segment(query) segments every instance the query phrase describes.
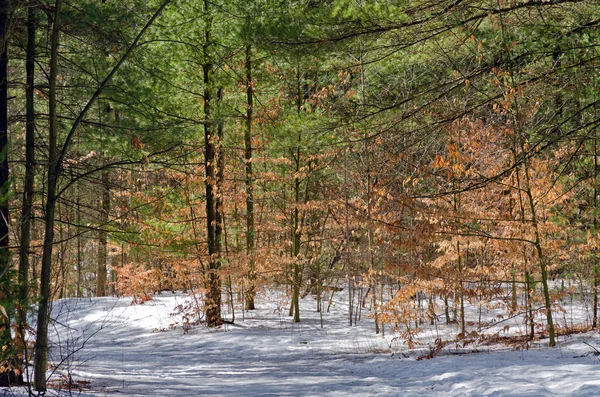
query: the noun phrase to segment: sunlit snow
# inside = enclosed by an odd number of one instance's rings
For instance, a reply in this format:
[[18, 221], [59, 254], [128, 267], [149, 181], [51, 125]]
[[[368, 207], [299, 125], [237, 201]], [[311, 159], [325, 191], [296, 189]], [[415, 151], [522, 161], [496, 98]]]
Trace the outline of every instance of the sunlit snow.
[[[558, 338], [558, 346], [552, 349], [544, 347], [544, 339], [525, 350], [499, 345], [470, 345], [463, 347], [453, 342], [432, 359], [423, 359], [436, 338], [451, 339], [458, 333], [455, 325], [439, 324], [423, 333], [416, 348], [411, 349], [387, 328], [385, 336], [375, 335], [373, 322], [364, 312], [358, 326], [347, 325], [347, 296], [342, 292], [335, 295], [330, 313], [323, 313], [323, 329], [312, 297], [302, 298], [301, 323], [295, 325], [287, 315], [287, 300], [279, 293], [262, 293], [257, 300], [259, 310], [243, 313], [237, 307], [235, 323], [211, 330], [200, 324], [184, 334], [181, 314], [174, 315], [177, 306], [188, 302], [186, 295], [165, 293], [142, 305], [130, 305], [131, 298], [72, 299], [56, 302], [53, 309], [52, 362], [59, 366], [51, 373], [52, 385], [61, 385], [63, 390], [49, 390], [47, 395], [114, 396], [346, 396], [350, 393], [361, 396], [600, 396], [600, 363], [591, 346], [600, 347], [600, 338], [595, 332]], [[561, 321], [571, 321], [585, 314], [574, 305]], [[0, 396], [22, 396], [24, 389], [0, 390]], [[517, 318], [510, 323], [513, 330], [519, 330], [521, 320]], [[71, 393], [67, 390], [69, 378], [73, 386]]]

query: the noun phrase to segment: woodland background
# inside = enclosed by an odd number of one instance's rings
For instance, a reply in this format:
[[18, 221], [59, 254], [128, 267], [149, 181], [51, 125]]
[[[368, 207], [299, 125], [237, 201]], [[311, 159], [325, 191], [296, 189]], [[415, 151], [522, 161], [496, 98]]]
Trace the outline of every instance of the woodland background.
[[[349, 325], [357, 323], [366, 304], [373, 310], [377, 333], [393, 328], [410, 341], [423, 322], [457, 322], [458, 338], [478, 338], [485, 323], [465, 315], [465, 303], [503, 308], [506, 317], [524, 315], [528, 331], [524, 341], [546, 336], [553, 347], [556, 334], [578, 330], [560, 328], [555, 321], [563, 294], [579, 294], [589, 307], [589, 318], [579, 326], [584, 330], [598, 326], [598, 165], [600, 5], [593, 0], [362, 0], [202, 0], [45, 1], [1, 0], [0, 29], [4, 51], [0, 57], [1, 237], [0, 296], [2, 357], [18, 376], [24, 359], [35, 358], [35, 389], [46, 389], [48, 309], [54, 299], [131, 294], [135, 303], [142, 303], [161, 290], [185, 290], [197, 295], [199, 304], [189, 308], [191, 324], [216, 326], [235, 319], [234, 302], [244, 300], [246, 310], [254, 309], [257, 289], [278, 288], [289, 292], [289, 315], [301, 322], [299, 299], [309, 293], [317, 296], [317, 310], [326, 311], [332, 294], [342, 287], [349, 291]], [[35, 349], [26, 337], [27, 331], [36, 338]]]

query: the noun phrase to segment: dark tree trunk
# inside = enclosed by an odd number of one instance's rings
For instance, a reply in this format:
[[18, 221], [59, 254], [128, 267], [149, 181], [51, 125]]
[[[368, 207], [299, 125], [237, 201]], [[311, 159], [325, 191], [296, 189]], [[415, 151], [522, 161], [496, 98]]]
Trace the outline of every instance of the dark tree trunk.
[[19, 359], [26, 358], [26, 348], [25, 333], [27, 321], [27, 312], [29, 305], [28, 297], [29, 293], [29, 256], [31, 237], [31, 220], [33, 203], [35, 168], [35, 130], [34, 89], [35, 58], [36, 44], [35, 37], [37, 24], [36, 11], [36, 0], [30, 0], [28, 7], [26, 65], [26, 125], [25, 148], [25, 176], [20, 226], [19, 271], [19, 293], [17, 329], [17, 353]]
[[[206, 280], [205, 318], [208, 326], [217, 326], [221, 324], [221, 284], [218, 270], [220, 266], [219, 249], [216, 232], [217, 219], [215, 197], [215, 186], [217, 182], [215, 167], [215, 128], [211, 106], [211, 97], [213, 65], [211, 61], [210, 49], [211, 45], [211, 19], [208, 17], [204, 31], [205, 41], [203, 47], [204, 64], [202, 66], [203, 72], [204, 94], [203, 109], [205, 122], [204, 123], [205, 178], [206, 200], [207, 238], [209, 259]], [[209, 15], [209, 1], [204, 0], [204, 13]]]
[[45, 210], [45, 233], [43, 246], [42, 265], [40, 280], [40, 291], [38, 315], [37, 334], [35, 349], [34, 374], [34, 390], [39, 391], [46, 391], [46, 373], [48, 361], [48, 332], [50, 297], [50, 284], [52, 257], [52, 251], [54, 236], [54, 218], [57, 200], [56, 195], [57, 179], [58, 175], [57, 146], [58, 125], [57, 112], [56, 89], [59, 34], [60, 33], [59, 20], [63, 0], [56, 0], [53, 16], [52, 27], [49, 84], [49, 127], [48, 144], [49, 156], [47, 172], [47, 194]]
[[[293, 188], [294, 202], [295, 204], [292, 215], [292, 235], [293, 239], [292, 252], [292, 256], [294, 260], [292, 271], [292, 300], [289, 313], [289, 316], [293, 316], [293, 322], [300, 322], [299, 301], [300, 297], [301, 271], [301, 267], [297, 260], [300, 252], [301, 238], [301, 224], [299, 207], [300, 203], [300, 186], [301, 182], [299, 177], [301, 157], [302, 131], [299, 131], [297, 138], [297, 147], [294, 154], [295, 170], [295, 174]], [[302, 108], [304, 95], [301, 84], [301, 75], [298, 67], [296, 78], [297, 87], [296, 88], [296, 110], [299, 115]]]
[[[217, 133], [215, 145], [216, 169], [216, 177], [215, 186], [213, 190], [215, 197], [215, 249], [217, 262], [215, 268], [217, 270], [220, 266], [220, 260], [223, 251], [225, 239], [225, 227], [224, 204], [223, 198], [224, 190], [225, 153], [223, 145], [224, 139], [224, 122], [221, 113], [221, 103], [223, 95], [223, 91], [220, 87], [217, 92], [216, 125]], [[217, 290], [213, 291], [214, 294], [219, 296], [219, 307], [221, 302], [221, 282], [218, 280], [218, 286], [214, 286]], [[220, 275], [215, 274], [220, 280]]]
[[[78, 230], [77, 233], [76, 246], [77, 252], [76, 259], [77, 263], [76, 278], [76, 297], [80, 298], [83, 297], [82, 276], [82, 268], [83, 264], [82, 251], [82, 241], [81, 234]], [[76, 224], [81, 226], [81, 193], [78, 185], [76, 188], [76, 209], [75, 207], [76, 215]]]
[[245, 62], [246, 72], [246, 94], [247, 98], [246, 121], [246, 126], [244, 134], [245, 150], [244, 154], [245, 166], [246, 202], [246, 252], [249, 262], [248, 278], [249, 284], [245, 300], [245, 306], [246, 310], [255, 310], [255, 283], [256, 279], [255, 258], [255, 236], [254, 213], [254, 193], [252, 155], [252, 132], [253, 110], [253, 94], [252, 71], [252, 59], [251, 44], [246, 47], [246, 58]]
[[213, 191], [215, 194], [215, 251], [219, 254], [219, 258], [223, 250], [223, 246], [225, 229], [224, 206], [223, 198], [225, 161], [225, 154], [223, 145], [224, 135], [224, 122], [221, 113], [221, 105], [223, 94], [223, 89], [219, 88], [217, 92], [217, 110], [216, 114], [217, 118], [216, 123], [217, 133], [215, 145], [216, 169], [216, 175], [215, 188]]
[[[598, 155], [597, 138], [594, 138], [593, 147], [593, 165], [594, 169], [593, 174], [593, 197], [592, 199], [594, 215], [593, 224], [593, 232], [598, 234], [598, 218], [597, 214], [598, 206], [598, 185], [597, 174], [599, 169], [598, 166]], [[599, 273], [598, 265], [594, 263], [592, 267], [593, 281], [593, 313], [592, 328], [595, 329], [598, 325], [598, 291], [600, 274]]]
[[[8, 150], [8, 66], [7, 46], [9, 0], [0, 0], [0, 38], [2, 46], [0, 54], [0, 305], [5, 309], [0, 316], [0, 363], [7, 359], [14, 360], [15, 353], [11, 333], [11, 318], [15, 304], [12, 289], [13, 271], [10, 267], [9, 252], [9, 212], [7, 194], [9, 187]], [[6, 383], [14, 383], [14, 377], [10, 376]]]

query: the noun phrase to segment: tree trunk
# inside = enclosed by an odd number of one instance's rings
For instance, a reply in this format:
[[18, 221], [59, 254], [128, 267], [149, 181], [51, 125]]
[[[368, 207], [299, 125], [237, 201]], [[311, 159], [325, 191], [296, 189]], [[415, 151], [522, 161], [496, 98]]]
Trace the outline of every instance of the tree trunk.
[[26, 347], [25, 332], [27, 324], [27, 312], [29, 305], [29, 255], [31, 239], [31, 222], [33, 203], [35, 168], [35, 125], [34, 92], [35, 55], [36, 46], [35, 37], [37, 24], [36, 11], [37, 0], [30, 0], [28, 6], [26, 65], [26, 125], [25, 148], [25, 175], [20, 226], [19, 271], [19, 293], [17, 329], [17, 350], [18, 362], [21, 363], [23, 359], [27, 360], [26, 353]]
[[292, 275], [292, 303], [290, 309], [290, 316], [293, 316], [293, 322], [300, 322], [299, 304], [300, 294], [301, 272], [300, 264], [297, 262], [300, 251], [301, 238], [300, 223], [300, 215], [298, 207], [299, 203], [300, 180], [298, 176], [300, 159], [300, 150], [298, 147], [296, 162], [296, 176], [294, 182], [294, 189], [295, 207], [293, 211], [293, 225], [294, 229], [292, 234], [293, 238], [292, 253], [294, 260]]
[[[294, 261], [292, 268], [292, 300], [289, 312], [289, 316], [293, 316], [293, 322], [300, 322], [299, 302], [300, 296], [301, 272], [301, 267], [297, 260], [300, 252], [301, 238], [301, 224], [299, 207], [300, 203], [300, 187], [301, 183], [299, 173], [300, 173], [301, 155], [302, 133], [300, 130], [297, 137], [297, 145], [296, 149], [293, 153], [295, 165], [295, 172], [293, 188], [294, 202], [294, 208], [292, 212], [292, 257]], [[296, 88], [297, 102], [296, 100], [297, 113], [300, 114], [303, 100], [303, 93], [301, 85], [301, 79], [300, 70], [298, 66], [296, 77], [297, 86]]]
[[[82, 256], [82, 240], [80, 232], [78, 228], [77, 232], [76, 245], [77, 252], [76, 257], [77, 264], [76, 287], [76, 296], [79, 298], [83, 297], [82, 274], [83, 259]], [[76, 224], [81, 226], [81, 195], [80, 188], [78, 185], [76, 188]]]
[[[344, 182], [344, 236], [344, 256], [347, 267], [348, 281], [348, 318], [349, 326], [353, 326], [353, 321], [354, 299], [353, 295], [354, 289], [353, 280], [354, 276], [353, 272], [353, 268], [350, 256], [350, 239], [349, 216], [349, 200], [348, 177], [348, 169], [347, 158], [349, 149], [347, 146], [344, 151], [344, 176], [343, 174]], [[328, 313], [329, 311], [329, 305], [328, 307]]]
[[[208, 252], [209, 256], [206, 283], [205, 316], [208, 326], [217, 326], [221, 324], [221, 286], [218, 270], [220, 266], [220, 262], [216, 232], [217, 217], [216, 213], [215, 192], [216, 177], [215, 166], [215, 146], [214, 125], [211, 104], [211, 97], [213, 65], [211, 61], [210, 49], [211, 45], [211, 18], [207, 16], [206, 26], [204, 30], [205, 41], [203, 47], [204, 64], [202, 66], [203, 72], [204, 94], [203, 109], [205, 122], [204, 126], [205, 178], [207, 233]], [[204, 0], [204, 15], [209, 15], [209, 0]]]
[[517, 291], [516, 270], [513, 264], [512, 274], [511, 289], [511, 309], [513, 313], [516, 313], [518, 308]]
[[255, 256], [255, 236], [254, 213], [254, 190], [252, 156], [252, 132], [253, 110], [253, 93], [252, 70], [252, 58], [251, 45], [246, 46], [246, 59], [245, 63], [246, 71], [246, 94], [247, 98], [246, 121], [246, 126], [244, 134], [245, 152], [244, 150], [245, 168], [246, 202], [246, 253], [249, 262], [248, 271], [248, 289], [246, 293], [245, 306], [246, 310], [255, 310], [255, 283], [256, 279]]
[[[592, 200], [593, 204], [593, 230], [594, 236], [598, 231], [598, 218], [597, 214], [598, 208], [598, 182], [597, 178], [598, 168], [598, 157], [597, 138], [594, 138], [593, 147], [594, 158], [593, 163], [594, 170], [593, 171], [593, 196]], [[593, 313], [592, 328], [595, 329], [598, 324], [598, 296], [599, 278], [600, 278], [598, 266], [595, 262], [592, 266], [593, 280]]]
[[56, 192], [58, 172], [57, 165], [57, 142], [58, 126], [56, 92], [57, 67], [60, 26], [60, 16], [62, 4], [62, 0], [56, 0], [53, 16], [51, 43], [49, 84], [49, 129], [48, 142], [49, 158], [47, 172], [47, 194], [45, 210], [45, 234], [43, 246], [42, 265], [40, 280], [40, 293], [38, 314], [37, 337], [35, 348], [34, 375], [34, 390], [42, 392], [46, 390], [46, 373], [48, 361], [48, 332], [50, 297], [50, 284], [52, 257], [52, 251], [54, 236], [54, 218], [56, 206]]
[[301, 134], [299, 134], [298, 145], [296, 152], [296, 166], [294, 182], [294, 200], [295, 204], [293, 212], [293, 230], [292, 234], [293, 238], [292, 253], [294, 260], [292, 275], [293, 292], [292, 299], [292, 304], [290, 308], [290, 315], [293, 315], [293, 322], [300, 322], [299, 302], [300, 296], [301, 272], [301, 268], [298, 262], [298, 257], [300, 252], [301, 238], [301, 231], [300, 212], [298, 207], [300, 203], [300, 181], [299, 177], [300, 165], [300, 148]]
[[109, 219], [110, 203], [110, 195], [109, 174], [107, 170], [102, 171], [102, 193], [100, 217], [100, 230], [98, 231], [99, 249], [98, 253], [96, 293], [96, 297], [104, 297], [107, 293], [106, 285], [107, 281], [107, 233], [105, 229]]
[[[223, 88], [217, 89], [216, 125], [217, 133], [215, 145], [216, 176], [215, 187], [213, 191], [215, 199], [215, 251], [217, 255], [217, 261], [215, 270], [220, 267], [220, 259], [223, 253], [223, 248], [226, 247], [225, 223], [224, 202], [223, 198], [224, 188], [225, 155], [223, 143], [224, 135], [224, 123], [221, 112], [221, 104], [223, 97]], [[220, 275], [215, 272], [215, 274], [219, 279], [217, 289], [214, 294], [219, 296], [219, 307], [221, 302], [221, 286]]]
[[[12, 290], [13, 272], [10, 268], [9, 247], [9, 222], [8, 193], [10, 185], [8, 163], [8, 63], [7, 48], [9, 0], [0, 0], [0, 36], [2, 48], [0, 54], [0, 304], [5, 310], [6, 316], [0, 314], [0, 363], [9, 358], [14, 360], [15, 353], [11, 333], [11, 317], [16, 303]], [[9, 375], [9, 384], [12, 379]]]
[[534, 244], [537, 253], [541, 275], [542, 290], [546, 312], [547, 324], [547, 328], [549, 336], [549, 347], [553, 347], [556, 345], [555, 338], [555, 332], [552, 313], [552, 303], [550, 299], [548, 280], [548, 276], [546, 258], [541, 245], [541, 241], [538, 224], [535, 204], [531, 190], [529, 172], [527, 160], [525, 156], [524, 165], [525, 179], [526, 185], [525, 192], [527, 196], [531, 212], [531, 220], [534, 231]]
[[[544, 305], [546, 310], [547, 326], [549, 337], [549, 346], [554, 347], [556, 343], [555, 340], [555, 332], [552, 313], [552, 305], [549, 292], [546, 257], [542, 248], [536, 207], [532, 192], [529, 165], [525, 147], [525, 139], [522, 131], [516, 129], [515, 133], [520, 152], [523, 156], [522, 168], [524, 177], [523, 186], [519, 177], [518, 178], [519, 166], [516, 167], [517, 179], [517, 184], [522, 214], [522, 222], [525, 222], [525, 216], [524, 205], [521, 194], [525, 194], [531, 215], [531, 224], [533, 228], [534, 236], [533, 244], [535, 248], [538, 259], [538, 264], [540, 269], [541, 275], [542, 292], [544, 300]], [[515, 163], [517, 163], [516, 150], [513, 150], [513, 156]], [[532, 338], [533, 336], [533, 315], [529, 315], [532, 323]], [[517, 121], [515, 125], [519, 125]], [[518, 114], [516, 118], [518, 121]]]
[[460, 241], [457, 241], [457, 256], [458, 254], [457, 262], [457, 266], [459, 281], [458, 286], [459, 284], [459, 293], [460, 315], [460, 320], [461, 334], [466, 337], [465, 307], [464, 309], [464, 285], [462, 279], [463, 266], [462, 259], [462, 254], [461, 250]]
[[[537, 255], [541, 276], [542, 292], [546, 311], [547, 325], [549, 336], [549, 346], [554, 347], [556, 343], [555, 340], [555, 332], [552, 314], [552, 304], [550, 298], [547, 276], [547, 267], [545, 254], [542, 249], [536, 208], [531, 187], [531, 181], [529, 171], [529, 164], [526, 152], [524, 139], [522, 131], [515, 130], [515, 143], [523, 156], [522, 167], [524, 181], [519, 176], [519, 169], [522, 168], [518, 166], [516, 148], [513, 149], [513, 159], [515, 163], [515, 174], [521, 212], [521, 222], [525, 224], [525, 204], [528, 205], [531, 216], [531, 223], [534, 234], [533, 244]], [[531, 309], [529, 317], [531, 329], [531, 337], [534, 337], [533, 315]], [[525, 276], [527, 283], [527, 288], [528, 300], [530, 303], [529, 288], [529, 273], [526, 269]], [[522, 202], [524, 193], [527, 203]], [[524, 259], [526, 257], [524, 249]]]
[[376, 335], [380, 333], [380, 327], [377, 304], [377, 272], [375, 268], [374, 247], [374, 237], [372, 219], [372, 202], [371, 198], [372, 194], [371, 169], [371, 161], [369, 148], [367, 139], [365, 142], [365, 146], [366, 178], [366, 192], [367, 218], [365, 223], [367, 228], [367, 246], [368, 268], [369, 291], [372, 291], [372, 308]]
[[598, 289], [599, 285], [598, 280], [597, 270], [594, 265], [594, 269], [593, 271], [594, 275], [593, 280], [593, 312], [592, 329], [596, 329], [598, 324]]

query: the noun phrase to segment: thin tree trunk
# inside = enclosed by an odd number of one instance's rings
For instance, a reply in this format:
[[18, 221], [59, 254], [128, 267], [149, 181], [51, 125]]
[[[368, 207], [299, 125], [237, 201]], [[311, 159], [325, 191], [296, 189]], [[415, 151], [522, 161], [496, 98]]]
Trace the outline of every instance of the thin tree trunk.
[[299, 304], [301, 279], [300, 264], [297, 262], [300, 251], [301, 238], [300, 223], [300, 215], [298, 207], [300, 200], [299, 194], [300, 190], [300, 181], [298, 176], [300, 165], [300, 150], [299, 146], [297, 150], [296, 167], [296, 176], [294, 182], [294, 197], [295, 207], [293, 211], [293, 240], [292, 255], [294, 259], [293, 271], [292, 278], [293, 288], [292, 305], [290, 311], [294, 322], [300, 322]]
[[[464, 337], [466, 332], [464, 310], [464, 285], [462, 279], [463, 266], [460, 240], [456, 242], [457, 263], [456, 265], [458, 290], [455, 290], [454, 309], [454, 319], [457, 320], [457, 310], [460, 305], [460, 334]], [[452, 172], [452, 180], [453, 190], [457, 192], [453, 195], [454, 205], [454, 210], [457, 217], [460, 217], [461, 205], [460, 182], [460, 175], [453, 171]], [[459, 151], [461, 147], [461, 131], [459, 126], [457, 134], [457, 142], [455, 150]], [[452, 165], [458, 165], [459, 161], [456, 157], [452, 156]], [[454, 137], [452, 137], [451, 143], [454, 147]], [[457, 223], [461, 221], [458, 218]]]
[[[76, 296], [79, 298], [83, 297], [82, 278], [82, 247], [81, 234], [77, 228], [77, 233], [76, 244], [77, 254], [76, 259], [77, 263]], [[79, 185], [77, 185], [76, 190], [76, 224], [81, 226], [81, 197]]]
[[105, 297], [107, 292], [106, 286], [107, 282], [107, 233], [105, 229], [109, 219], [110, 205], [110, 192], [109, 175], [108, 170], [102, 170], [102, 193], [100, 217], [100, 228], [98, 232], [98, 239], [99, 243], [98, 252], [97, 273], [96, 284], [96, 297]]
[[516, 313], [518, 308], [517, 293], [516, 271], [516, 269], [513, 264], [512, 272], [511, 291], [511, 309], [513, 313]]
[[216, 189], [212, 191], [215, 192], [215, 216], [216, 220], [215, 227], [215, 236], [217, 248], [217, 252], [221, 253], [223, 244], [225, 226], [223, 193], [224, 185], [225, 155], [223, 143], [224, 141], [224, 124], [221, 113], [221, 105], [223, 97], [223, 89], [219, 88], [217, 92], [217, 105], [216, 114], [217, 118], [216, 123], [217, 133], [215, 147], [216, 167]]
[[59, 240], [58, 271], [56, 277], [56, 288], [58, 292], [58, 299], [63, 299], [67, 297], [66, 292], [66, 287], [68, 283], [68, 279], [69, 271], [66, 258], [69, 245], [68, 243], [70, 235], [69, 228], [68, 209], [65, 209], [65, 205], [60, 202], [57, 202], [57, 206], [58, 218], [66, 221], [66, 227], [67, 231], [65, 237], [65, 223], [58, 224], [59, 234]]
[[[31, 239], [31, 223], [33, 203], [35, 168], [35, 125], [34, 92], [35, 55], [36, 46], [35, 37], [37, 23], [36, 10], [37, 0], [30, 0], [28, 6], [26, 64], [26, 124], [25, 147], [25, 175], [20, 226], [19, 271], [19, 294], [17, 329], [17, 356], [26, 360], [26, 344], [25, 333], [27, 325], [27, 312], [29, 305], [29, 255]], [[19, 368], [22, 375], [22, 368]], [[22, 359], [17, 361], [21, 363]]]
[[[522, 242], [521, 246], [522, 250], [524, 270], [523, 268], [525, 292], [524, 290], [525, 310], [525, 329], [529, 324], [530, 331], [529, 336], [532, 341], [535, 335], [535, 326], [533, 314], [531, 294], [531, 276], [529, 272], [526, 251], [526, 243]], [[516, 137], [512, 149], [513, 160], [515, 164], [515, 168], [514, 175], [516, 188], [518, 196], [520, 219], [520, 233], [523, 238], [525, 234], [524, 226], [526, 222], [525, 219], [525, 206], [523, 198], [523, 189], [521, 188], [520, 167], [518, 163], [516, 144]]]
[[[372, 215], [371, 188], [371, 162], [369, 150], [369, 141], [365, 138], [365, 160], [367, 164], [366, 175], [366, 185], [367, 218], [366, 222], [367, 230], [367, 249], [369, 272], [369, 291], [373, 290], [372, 299], [372, 308], [374, 317], [375, 333], [379, 335], [380, 329], [379, 318], [377, 306], [377, 280], [375, 266], [375, 260], [373, 252], [373, 242], [374, 238], [373, 227], [371, 219]], [[359, 59], [360, 71], [360, 83], [361, 89], [360, 102], [361, 110], [365, 110], [364, 106], [366, 97], [365, 91], [366, 85], [363, 48], [361, 42]]]
[[46, 390], [46, 373], [48, 361], [48, 332], [50, 297], [50, 284], [52, 257], [52, 251], [54, 236], [54, 218], [56, 206], [56, 192], [58, 172], [57, 165], [57, 142], [58, 126], [56, 92], [57, 68], [60, 25], [59, 21], [62, 5], [62, 0], [56, 0], [53, 16], [52, 27], [49, 84], [49, 125], [48, 144], [49, 156], [47, 172], [47, 193], [45, 219], [45, 233], [42, 258], [42, 266], [40, 280], [40, 293], [38, 314], [37, 337], [35, 348], [34, 373], [34, 390], [42, 392]]
[[16, 303], [13, 296], [12, 288], [13, 272], [10, 268], [9, 247], [9, 211], [7, 195], [10, 185], [9, 179], [8, 156], [8, 62], [7, 49], [9, 0], [0, 0], [0, 45], [2, 46], [0, 54], [0, 195], [1, 199], [0, 204], [0, 305], [2, 305], [7, 316], [0, 314], [0, 363], [5, 359], [9, 358], [14, 359], [14, 348], [11, 333], [11, 317]]
[[[541, 275], [542, 290], [546, 312], [547, 324], [549, 339], [549, 346], [553, 348], [556, 344], [555, 339], [555, 332], [552, 313], [552, 304], [550, 298], [548, 280], [548, 276], [546, 258], [541, 245], [541, 238], [540, 236], [535, 204], [530, 185], [530, 179], [527, 159], [525, 156], [524, 161], [524, 167], [526, 187], [525, 192], [527, 196], [531, 213], [531, 221], [534, 231], [534, 244], [537, 253]], [[525, 153], [523, 149], [521, 153]]]
[[[542, 292], [546, 311], [547, 325], [549, 336], [549, 346], [554, 347], [556, 343], [555, 340], [555, 332], [552, 313], [552, 305], [549, 292], [546, 257], [542, 247], [536, 208], [531, 187], [531, 183], [528, 156], [526, 156], [525, 141], [522, 130], [518, 129], [515, 132], [520, 152], [523, 156], [522, 167], [524, 177], [523, 186], [518, 175], [519, 166], [516, 168], [519, 194], [521, 199], [521, 192], [525, 195], [531, 216], [531, 224], [533, 228], [534, 236], [533, 244], [537, 254], [541, 276]], [[515, 107], [517, 111], [515, 118], [515, 125], [519, 126], [518, 121], [520, 118], [518, 114], [518, 105], [515, 98]], [[523, 203], [521, 203], [522, 209], [522, 220], [524, 223], [524, 210]], [[513, 150], [514, 161], [517, 162], [516, 151]], [[530, 320], [533, 321], [532, 315]]]
[[[597, 179], [598, 167], [598, 157], [597, 138], [594, 138], [593, 148], [594, 154], [594, 158], [593, 165], [594, 169], [593, 174], [593, 209], [594, 217], [593, 222], [594, 234], [597, 234], [598, 220], [597, 214], [598, 206], [598, 183]], [[593, 277], [593, 313], [592, 328], [596, 328], [598, 324], [598, 296], [599, 278], [598, 265], [594, 263], [592, 267]]]
[[246, 128], [244, 133], [245, 153], [244, 151], [245, 167], [246, 201], [246, 253], [249, 262], [248, 273], [248, 287], [245, 298], [245, 306], [246, 310], [255, 310], [255, 285], [256, 279], [255, 256], [255, 235], [254, 212], [254, 188], [252, 141], [253, 101], [252, 62], [252, 49], [250, 44], [246, 48], [246, 59], [245, 63], [246, 71], [246, 94], [247, 98], [246, 121]]
[[373, 249], [374, 251], [373, 242], [374, 236], [372, 223], [371, 219], [372, 215], [371, 188], [371, 168], [370, 170], [371, 162], [369, 156], [369, 152], [366, 139], [365, 142], [365, 156], [367, 164], [366, 176], [367, 192], [366, 190], [367, 213], [367, 218], [366, 222], [367, 228], [367, 249], [369, 272], [369, 291], [372, 291], [372, 308], [376, 335], [380, 333], [380, 328], [377, 304], [377, 280], [375, 267]]
[[[293, 322], [300, 322], [299, 302], [300, 296], [301, 272], [301, 267], [297, 260], [300, 252], [301, 238], [301, 226], [299, 206], [300, 204], [300, 187], [301, 183], [299, 174], [300, 170], [301, 156], [302, 132], [299, 130], [297, 138], [297, 145], [295, 153], [295, 172], [293, 188], [294, 202], [294, 207], [292, 215], [292, 236], [293, 240], [292, 251], [292, 256], [294, 260], [292, 271], [292, 302], [290, 308], [289, 315], [293, 317]], [[296, 76], [297, 80], [297, 100], [296, 104], [297, 108], [297, 113], [300, 114], [303, 100], [303, 94], [301, 86], [301, 77], [299, 67], [298, 67]]]
[[[223, 198], [224, 190], [225, 155], [224, 146], [224, 123], [221, 112], [221, 104], [223, 97], [223, 89], [219, 88], [216, 97], [217, 101], [216, 116], [217, 116], [216, 123], [217, 135], [215, 145], [216, 169], [216, 175], [215, 188], [213, 192], [215, 195], [215, 250], [219, 261], [222, 256], [224, 243], [226, 249], [226, 239], [224, 202]], [[218, 289], [219, 299], [221, 296], [221, 286], [219, 285]]]
[[464, 285], [462, 279], [462, 272], [463, 268], [461, 247], [459, 242], [457, 242], [457, 253], [458, 257], [457, 264], [458, 268], [459, 286], [459, 293], [460, 315], [460, 320], [461, 334], [466, 337], [465, 313], [464, 304]]
[[[347, 167], [348, 168], [347, 162], [348, 148], [345, 148], [344, 153], [344, 213], [345, 217], [344, 234], [344, 254], [348, 275], [348, 317], [349, 325], [352, 326], [353, 324], [354, 297], [353, 295], [354, 291], [353, 278], [353, 267], [351, 263], [350, 253], [349, 249], [350, 245], [349, 213], [349, 199]], [[328, 313], [331, 303], [331, 298], [328, 307]]]
[[593, 290], [593, 316], [592, 327], [593, 329], [597, 328], [598, 318], [598, 276], [597, 271], [594, 267], [593, 273], [594, 271]]

